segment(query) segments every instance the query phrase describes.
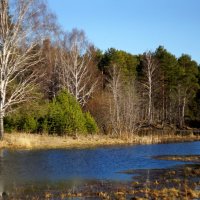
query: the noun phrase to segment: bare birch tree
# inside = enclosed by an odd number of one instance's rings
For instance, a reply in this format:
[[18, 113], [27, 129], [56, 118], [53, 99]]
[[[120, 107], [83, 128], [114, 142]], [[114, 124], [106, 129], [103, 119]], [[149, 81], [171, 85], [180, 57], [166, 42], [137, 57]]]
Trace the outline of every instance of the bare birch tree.
[[157, 64], [151, 52], [148, 52], [144, 54], [143, 65], [145, 66], [143, 67], [144, 81], [142, 83], [146, 92], [148, 96], [148, 123], [151, 124], [152, 124], [153, 120], [153, 98], [155, 90], [155, 82], [156, 84], [155, 78], [157, 67], [158, 69]]
[[136, 92], [134, 79], [133, 81], [131, 81], [125, 87], [122, 94], [121, 94], [123, 98], [122, 99], [122, 103], [123, 107], [122, 112], [123, 119], [124, 129], [125, 132], [131, 134], [135, 133], [139, 127], [137, 123], [138, 123], [139, 117], [140, 108], [139, 103], [139, 98]]
[[112, 70], [110, 73], [110, 79], [108, 80], [109, 84], [108, 83], [109, 89], [112, 95], [110, 101], [110, 115], [113, 132], [116, 134], [121, 134], [122, 130], [121, 132], [120, 112], [120, 101], [121, 95], [120, 95], [122, 87], [121, 77], [119, 69], [115, 66], [114, 67], [113, 65]]
[[90, 46], [87, 40], [83, 31], [79, 31], [75, 29], [66, 37], [64, 47], [65, 47], [62, 56], [62, 85], [63, 87], [68, 89], [68, 90], [76, 99], [80, 104], [80, 105], [84, 106], [93, 93], [98, 81], [98, 80], [93, 81], [95, 80], [92, 79], [93, 73], [92, 75], [93, 72], [89, 70], [89, 64], [91, 60], [91, 57]]
[[123, 81], [122, 76], [119, 69], [115, 66], [114, 67], [113, 65], [112, 70], [110, 73], [110, 78], [108, 81], [109, 85], [108, 83], [109, 91], [111, 92], [110, 107], [110, 118], [112, 126], [113, 133], [117, 135], [122, 136], [122, 133], [131, 134], [131, 135], [135, 132], [137, 128], [136, 124], [138, 119], [139, 108], [138, 103], [138, 98], [135, 89], [134, 82], [133, 80], [128, 82], [127, 81]]
[[49, 19], [45, 13], [46, 7], [41, 1], [33, 0], [25, 1], [27, 0], [14, 0], [10, 2], [7, 0], [0, 0], [0, 41], [1, 45], [0, 58], [0, 138], [3, 139], [4, 130], [3, 125], [3, 119], [5, 115], [8, 111], [12, 110], [12, 107], [29, 99], [31, 91], [35, 88], [35, 80], [38, 76], [36, 70], [34, 70], [34, 66], [38, 65], [41, 61], [40, 54], [41, 53], [40, 46], [44, 35], [46, 34], [44, 30], [48, 28], [44, 26]]

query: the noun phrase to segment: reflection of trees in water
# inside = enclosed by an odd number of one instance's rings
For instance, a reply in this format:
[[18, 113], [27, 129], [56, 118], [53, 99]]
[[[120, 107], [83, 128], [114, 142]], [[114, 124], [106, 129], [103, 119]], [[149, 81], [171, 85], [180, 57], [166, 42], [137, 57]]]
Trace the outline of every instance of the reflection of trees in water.
[[[13, 167], [12, 162], [8, 161], [7, 158], [8, 154], [8, 150], [4, 149], [0, 149], [0, 197], [2, 194], [3, 199], [7, 199], [7, 192], [10, 192], [11, 188], [13, 188], [13, 182], [9, 179], [14, 175], [9, 172], [11, 172], [13, 171]], [[8, 175], [9, 174], [9, 177]]]
[[1, 195], [4, 191], [4, 180], [2, 176], [3, 176], [3, 160], [5, 152], [5, 150], [3, 149], [1, 150], [0, 151], [0, 193]]

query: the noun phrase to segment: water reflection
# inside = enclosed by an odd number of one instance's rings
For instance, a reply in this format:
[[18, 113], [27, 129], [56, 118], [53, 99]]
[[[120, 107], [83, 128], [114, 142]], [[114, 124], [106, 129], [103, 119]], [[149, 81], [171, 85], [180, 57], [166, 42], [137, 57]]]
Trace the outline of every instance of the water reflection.
[[76, 185], [80, 184], [86, 180], [92, 180], [96, 179], [101, 180], [130, 180], [132, 176], [127, 174], [119, 173], [120, 172], [131, 169], [149, 169], [147, 176], [147, 184], [151, 169], [158, 168], [166, 168], [174, 166], [174, 165], [183, 164], [183, 162], [160, 160], [152, 159], [152, 156], [163, 155], [169, 155], [200, 154], [200, 142], [192, 142], [188, 143], [182, 143], [151, 145], [142, 145], [134, 146], [114, 147], [106, 148], [86, 149], [82, 150], [78, 149], [64, 150], [56, 150], [24, 151], [18, 151], [0, 150], [0, 192], [3, 191], [11, 186], [22, 185], [64, 183], [70, 185]]
[[[0, 149], [0, 174], [1, 174], [2, 170], [3, 172], [3, 167], [4, 163], [3, 162], [5, 151], [4, 149]], [[4, 184], [4, 180], [5, 179], [1, 178], [1, 175], [0, 177], [0, 194], [1, 194], [5, 191]]]

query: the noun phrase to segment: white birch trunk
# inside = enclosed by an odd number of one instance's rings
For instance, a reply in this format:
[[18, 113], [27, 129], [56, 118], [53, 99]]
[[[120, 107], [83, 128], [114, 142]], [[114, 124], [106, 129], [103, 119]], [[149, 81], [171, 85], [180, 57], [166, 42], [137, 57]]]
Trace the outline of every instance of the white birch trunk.
[[155, 74], [157, 67], [156, 63], [151, 52], [148, 52], [144, 54], [144, 68], [143, 70], [146, 81], [142, 83], [144, 84], [143, 85], [146, 91], [147, 91], [148, 99], [148, 115], [147, 113], [148, 119], [148, 124], [152, 124], [153, 120], [153, 96], [154, 94], [153, 87], [155, 83]]
[[40, 16], [45, 14], [42, 4], [38, 1], [34, 0], [13, 0], [11, 5], [12, 15], [8, 17], [9, 9], [8, 4], [8, 0], [0, 1], [0, 41], [1, 45], [0, 54], [0, 137], [2, 140], [4, 131], [3, 126], [3, 120], [4, 116], [8, 111], [12, 111], [12, 107], [17, 104], [24, 102], [31, 98], [30, 94], [35, 87], [35, 81], [39, 76], [34, 68], [41, 60], [40, 55], [41, 51], [39, 47], [42, 43], [44, 36], [45, 32], [41, 31], [47, 28], [44, 25], [45, 21], [39, 21], [41, 20]]

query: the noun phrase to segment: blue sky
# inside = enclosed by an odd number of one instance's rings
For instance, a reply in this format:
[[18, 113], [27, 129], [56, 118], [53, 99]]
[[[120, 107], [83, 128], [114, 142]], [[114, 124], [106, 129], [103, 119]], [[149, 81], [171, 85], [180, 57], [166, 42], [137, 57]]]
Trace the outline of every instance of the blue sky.
[[200, 64], [200, 0], [47, 0], [50, 8], [57, 16], [60, 24], [67, 32], [74, 28], [83, 29], [85, 32], [89, 40], [97, 47], [104, 51], [105, 50], [111, 47], [129, 52], [133, 54], [137, 54], [142, 53], [148, 50], [154, 51], [159, 45], [163, 45], [166, 49], [178, 57], [183, 53], [187, 53]]

